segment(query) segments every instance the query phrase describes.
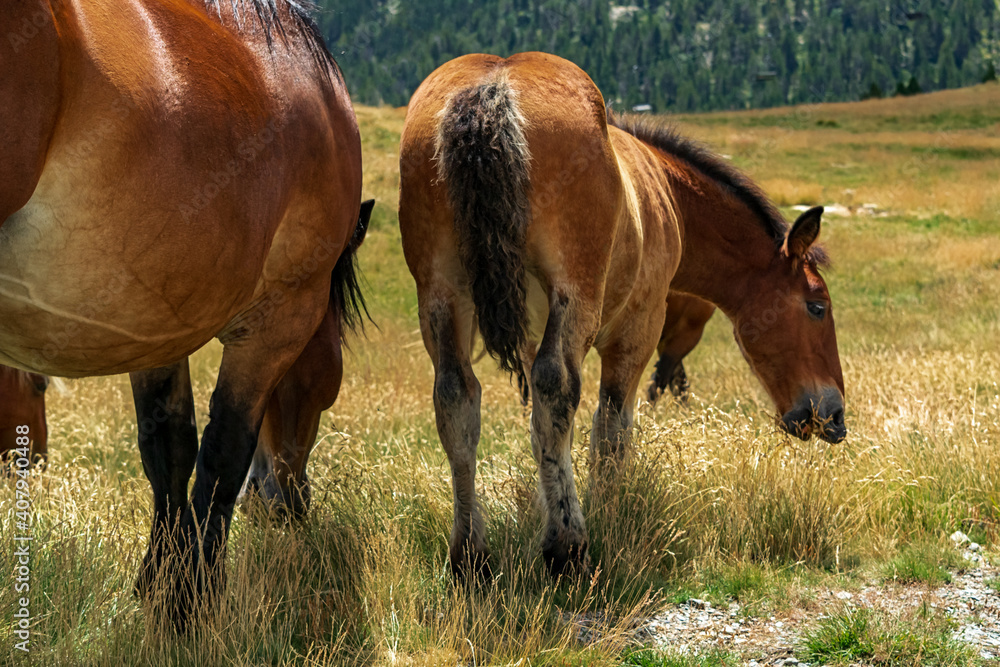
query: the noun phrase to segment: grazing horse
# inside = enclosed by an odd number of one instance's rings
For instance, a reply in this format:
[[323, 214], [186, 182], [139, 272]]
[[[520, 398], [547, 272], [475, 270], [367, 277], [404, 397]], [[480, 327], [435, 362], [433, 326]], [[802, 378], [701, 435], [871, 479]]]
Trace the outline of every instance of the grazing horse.
[[455, 574], [489, 575], [488, 552], [475, 487], [476, 453], [480, 432], [481, 389], [472, 368], [472, 347], [477, 330], [502, 369], [522, 376], [531, 390], [531, 439], [547, 521], [541, 549], [552, 573], [584, 565], [589, 540], [574, 483], [571, 450], [574, 416], [580, 400], [582, 360], [592, 345], [601, 356], [600, 394], [591, 434], [592, 460], [599, 462], [620, 456], [631, 428], [638, 385], [663, 329], [669, 288], [715, 303], [731, 320], [743, 353], [775, 403], [783, 428], [804, 439], [814, 433], [833, 443], [845, 437], [842, 376], [828, 291], [818, 271], [826, 256], [817, 245], [822, 208], [806, 211], [790, 229], [777, 210], [747, 177], [699, 145], [648, 121], [608, 116], [600, 91], [583, 71], [566, 60], [542, 53], [523, 53], [506, 59], [477, 53], [444, 63], [423, 82], [410, 101], [402, 135], [400, 221], [405, 258], [416, 283], [422, 336], [435, 370], [433, 393], [438, 432], [452, 469], [455, 506], [449, 556]]
[[[153, 527], [136, 590], [146, 596], [155, 577], [165, 576], [177, 627], [185, 627], [196, 599], [222, 570], [227, 528], [260, 437], [266, 442], [315, 419], [340, 377], [339, 337], [362, 316], [351, 241], [359, 218], [362, 174], [359, 130], [343, 77], [304, 6], [292, 0], [0, 0], [0, 117], [6, 119], [0, 133], [0, 362], [27, 370], [72, 377], [130, 372], [143, 468], [153, 488]], [[219, 376], [199, 449], [188, 357], [215, 336], [224, 346]], [[164, 568], [166, 548], [173, 539], [186, 551], [179, 568]], [[324, 387], [324, 400], [295, 400], [318, 386]]]
[[672, 291], [668, 295], [666, 315], [665, 321], [656, 350], [658, 358], [647, 392], [648, 400], [654, 405], [668, 386], [672, 395], [683, 403], [687, 403], [689, 386], [683, 360], [698, 344], [704, 332], [705, 326], [716, 310], [714, 305], [695, 296]]
[[[339, 300], [334, 300], [315, 334], [272, 396], [261, 427], [257, 448], [241, 496], [258, 495], [280, 517], [302, 518], [307, 511], [312, 497], [306, 469], [308, 458], [316, 441], [321, 413], [333, 405], [339, 393], [342, 380], [342, 355], [339, 331]], [[375, 201], [367, 200], [361, 204], [361, 211], [355, 233], [347, 248], [351, 257], [364, 240]]]
[[27, 372], [5, 366], [0, 366], [0, 460], [7, 462], [17, 445], [18, 435], [24, 435], [30, 440], [30, 456], [26, 457], [30, 463], [44, 464], [47, 459], [47, 447], [48, 433], [45, 415], [45, 393], [49, 385], [49, 378], [44, 375]]

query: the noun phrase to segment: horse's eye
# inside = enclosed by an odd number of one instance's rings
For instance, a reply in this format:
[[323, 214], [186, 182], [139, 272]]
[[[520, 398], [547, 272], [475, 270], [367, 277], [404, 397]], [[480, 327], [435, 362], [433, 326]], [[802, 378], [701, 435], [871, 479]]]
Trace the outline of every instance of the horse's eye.
[[814, 319], [821, 320], [824, 318], [827, 309], [825, 304], [821, 302], [807, 302], [807, 309], [809, 313]]

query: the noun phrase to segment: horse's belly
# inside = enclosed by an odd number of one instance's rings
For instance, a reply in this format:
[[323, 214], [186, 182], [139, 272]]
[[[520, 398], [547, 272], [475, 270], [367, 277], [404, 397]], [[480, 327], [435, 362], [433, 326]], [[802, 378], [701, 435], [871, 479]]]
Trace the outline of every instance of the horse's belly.
[[110, 374], [166, 365], [186, 356], [212, 338], [234, 314], [240, 294], [228, 293], [221, 281], [210, 272], [215, 269], [194, 246], [209, 240], [192, 233], [194, 243], [180, 247], [157, 238], [164, 233], [148, 220], [134, 220], [132, 224], [115, 224], [116, 215], [94, 216], [93, 208], [58, 206], [38, 196], [0, 226], [0, 363], [54, 375], [75, 376]]

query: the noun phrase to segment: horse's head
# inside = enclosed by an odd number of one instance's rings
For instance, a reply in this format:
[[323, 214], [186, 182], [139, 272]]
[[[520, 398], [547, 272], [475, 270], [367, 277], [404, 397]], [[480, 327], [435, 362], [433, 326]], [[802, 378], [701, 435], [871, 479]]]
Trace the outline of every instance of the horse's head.
[[0, 459], [8, 460], [12, 451], [22, 442], [18, 439], [25, 436], [31, 444], [29, 460], [38, 460], [43, 462], [47, 457], [47, 425], [45, 419], [45, 403], [44, 396], [49, 384], [49, 378], [43, 375], [25, 372], [0, 365]]
[[839, 357], [830, 294], [817, 268], [826, 260], [822, 249], [814, 246], [819, 235], [822, 207], [816, 207], [802, 214], [788, 232], [782, 246], [769, 267], [747, 291], [747, 296], [733, 319], [736, 337], [747, 360], [766, 388], [781, 415], [781, 427], [801, 439], [808, 439], [814, 433], [824, 440], [835, 443], [844, 439], [847, 433], [844, 417], [844, 383]]

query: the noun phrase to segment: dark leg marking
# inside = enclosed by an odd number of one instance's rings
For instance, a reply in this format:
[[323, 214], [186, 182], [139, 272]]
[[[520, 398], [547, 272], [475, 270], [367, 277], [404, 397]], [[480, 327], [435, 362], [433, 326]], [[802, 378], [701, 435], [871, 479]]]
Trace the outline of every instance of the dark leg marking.
[[167, 549], [176, 541], [178, 524], [188, 505], [187, 493], [188, 483], [195, 464], [198, 448], [198, 438], [188, 364], [186, 360], [170, 367], [133, 373], [130, 377], [138, 424], [138, 441], [143, 468], [153, 490], [154, 511], [149, 545], [136, 584], [136, 591], [141, 597], [146, 595], [153, 580], [157, 577]]

